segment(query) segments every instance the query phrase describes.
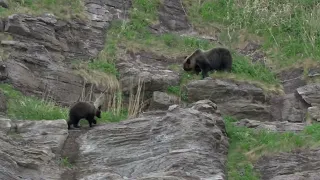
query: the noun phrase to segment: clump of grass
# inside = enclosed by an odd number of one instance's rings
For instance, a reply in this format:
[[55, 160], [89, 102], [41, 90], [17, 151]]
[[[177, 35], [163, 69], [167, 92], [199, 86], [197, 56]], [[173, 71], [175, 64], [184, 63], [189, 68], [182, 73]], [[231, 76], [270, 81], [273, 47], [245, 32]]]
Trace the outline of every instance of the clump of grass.
[[57, 16], [63, 19], [69, 19], [73, 17], [87, 18], [84, 14], [84, 5], [82, 1], [80, 0], [67, 0], [69, 1], [61, 0], [26, 0], [20, 1], [12, 0], [8, 0], [9, 7], [8, 9], [2, 8], [0, 8], [0, 17], [4, 17], [17, 13], [21, 13], [35, 15], [39, 15], [45, 13], [52, 13]]
[[234, 119], [230, 117], [224, 117], [226, 125], [227, 132], [230, 139], [230, 144], [228, 156], [228, 162], [227, 166], [228, 172], [228, 179], [241, 180], [241, 179], [245, 180], [249, 179], [256, 180], [260, 179], [259, 177], [259, 173], [255, 170], [253, 165], [261, 156], [279, 152], [288, 152], [295, 149], [300, 148], [310, 148], [315, 146], [319, 146], [320, 138], [320, 126], [316, 124], [316, 125], [307, 126], [302, 132], [298, 133], [289, 132], [283, 133], [269, 132], [265, 130], [254, 130], [244, 127], [240, 127], [233, 125]]
[[68, 158], [69, 157], [63, 157], [65, 158], [60, 158], [60, 165], [64, 167], [72, 168], [73, 166], [72, 162], [71, 164], [70, 162]]
[[13, 89], [11, 85], [6, 84], [2, 84], [1, 83], [0, 88], [8, 98], [8, 116], [13, 119], [36, 120], [44, 120], [65, 119], [67, 116], [67, 110], [68, 109], [59, 107], [52, 102], [40, 100], [34, 97], [27, 97], [23, 96], [20, 92]]

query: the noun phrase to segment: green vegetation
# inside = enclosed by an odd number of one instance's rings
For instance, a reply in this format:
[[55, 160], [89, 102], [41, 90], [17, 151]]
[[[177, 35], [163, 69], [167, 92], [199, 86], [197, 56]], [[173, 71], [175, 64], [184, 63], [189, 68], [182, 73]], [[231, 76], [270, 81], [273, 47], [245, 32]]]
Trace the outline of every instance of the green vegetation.
[[1, 8], [0, 6], [0, 17], [5, 17], [12, 14], [17, 13], [25, 13], [35, 15], [37, 15], [45, 13], [52, 13], [57, 16], [64, 19], [73, 17], [85, 18], [83, 11], [84, 7], [83, 1], [79, 0], [27, 0], [23, 0], [19, 1], [15, 0], [8, 0], [9, 5], [9, 9]]
[[210, 23], [219, 23], [219, 29], [224, 32], [229, 33], [228, 40], [232, 43], [236, 42], [238, 38], [232, 38], [232, 34], [236, 34], [235, 37], [241, 36], [241, 30], [262, 37], [264, 42], [263, 46], [272, 62], [278, 67], [284, 67], [296, 63], [300, 63], [307, 59], [320, 59], [320, 35], [318, 32], [320, 26], [319, 19], [319, 10], [320, 2], [309, 0], [286, 0], [282, 1], [274, 0], [266, 0], [256, 1], [252, 0], [236, 1], [232, 0], [228, 1], [220, 0], [207, 0], [202, 3], [195, 3], [191, 0], [183, 0], [189, 16], [194, 26], [198, 29], [205, 27], [210, 27], [203, 30], [205, 34], [217, 26]]
[[280, 152], [287, 152], [298, 148], [313, 147], [320, 145], [320, 126], [319, 124], [308, 126], [299, 134], [291, 132], [281, 133], [272, 132], [268, 132], [265, 130], [253, 130], [248, 128], [242, 127], [238, 127], [232, 124], [236, 120], [230, 117], [224, 117], [225, 120], [227, 132], [230, 139], [230, 145], [229, 149], [227, 169], [228, 169], [228, 179], [233, 180], [259, 180], [259, 174], [254, 170], [253, 165], [260, 156]]
[[[34, 97], [28, 97], [24, 96], [20, 91], [14, 90], [12, 86], [7, 84], [0, 84], [0, 90], [4, 92], [4, 93], [8, 99], [8, 117], [13, 119], [34, 120], [43, 120], [68, 119], [68, 108], [63, 108], [58, 106], [54, 103], [49, 101], [45, 101]], [[105, 111], [107, 112], [102, 112], [101, 118], [97, 122], [117, 122], [127, 118], [127, 111], [121, 111], [120, 115], [115, 115], [114, 113]], [[86, 120], [81, 120], [81, 124], [87, 123]]]
[[60, 158], [60, 165], [64, 167], [72, 168], [73, 166], [70, 162], [68, 158], [69, 157], [63, 157], [65, 158]]

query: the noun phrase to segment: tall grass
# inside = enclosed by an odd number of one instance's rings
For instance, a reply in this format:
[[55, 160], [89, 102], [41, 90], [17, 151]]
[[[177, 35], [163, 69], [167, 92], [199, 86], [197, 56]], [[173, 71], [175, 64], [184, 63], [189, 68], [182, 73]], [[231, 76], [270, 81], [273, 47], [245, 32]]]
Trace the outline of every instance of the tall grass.
[[197, 3], [190, 0], [183, 0], [186, 6], [191, 20], [196, 27], [200, 28], [204, 26], [215, 27], [214, 23], [218, 23], [226, 26], [220, 28], [223, 33], [238, 32], [243, 29], [247, 30], [251, 33], [258, 35], [264, 38], [264, 47], [268, 54], [279, 67], [284, 67], [295, 63], [304, 61], [306, 58], [319, 59], [320, 55], [320, 35], [318, 32], [320, 25], [320, 9], [320, 1], [304, 0], [306, 1], [297, 0], [285, 0], [281, 1], [275, 0], [244, 0], [240, 1], [230, 0], [207, 0]]

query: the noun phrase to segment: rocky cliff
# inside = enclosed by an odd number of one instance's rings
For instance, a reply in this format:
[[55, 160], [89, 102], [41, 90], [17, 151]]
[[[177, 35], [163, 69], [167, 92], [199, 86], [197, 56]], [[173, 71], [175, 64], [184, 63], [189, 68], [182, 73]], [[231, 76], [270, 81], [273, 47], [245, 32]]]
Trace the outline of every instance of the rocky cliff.
[[[56, 1], [56, 5], [45, 2], [0, 0], [0, 107], [1, 114], [0, 124], [1, 142], [0, 155], [0, 179], [186, 179], [284, 179], [316, 179], [317, 171], [315, 158], [319, 149], [316, 143], [319, 139], [317, 123], [320, 119], [319, 106], [319, 63], [308, 60], [319, 56], [305, 47], [301, 53], [295, 45], [299, 40], [287, 44], [280, 37], [294, 37], [295, 33], [289, 26], [281, 32], [260, 32], [282, 21], [272, 20], [273, 14], [255, 20], [249, 22], [242, 15], [248, 11], [239, 12], [243, 4], [234, 2], [227, 4], [221, 1], [208, 1], [170, 0], [156, 1], [106, 0]], [[39, 106], [51, 112], [51, 108], [68, 107], [80, 98], [91, 101], [107, 87], [110, 91], [104, 105], [108, 107], [97, 125], [92, 130], [84, 127], [79, 130], [66, 131], [66, 108], [58, 112], [64, 115], [56, 121], [47, 116], [40, 116]], [[209, 49], [218, 46], [228, 47], [233, 53], [233, 73], [211, 73], [210, 77], [203, 79], [191, 73], [184, 72], [181, 66], [184, 57], [198, 48]], [[113, 123], [124, 110], [131, 117], [124, 121]], [[68, 18], [60, 15], [71, 12], [81, 6], [80, 16], [72, 15]], [[267, 28], [253, 29], [246, 24], [261, 22], [269, 16], [268, 22], [253, 24], [252, 28], [260, 27], [272, 21]], [[10, 90], [3, 84], [10, 84], [23, 95]], [[251, 8], [248, 16], [265, 10]], [[303, 9], [317, 6], [300, 5]], [[304, 38], [299, 44], [308, 44]], [[281, 47], [296, 48], [289, 51]], [[286, 11], [277, 9], [273, 13]], [[50, 101], [50, 106], [46, 107], [46, 101]], [[40, 102], [29, 109], [34, 102]], [[261, 34], [273, 34], [267, 37]], [[24, 117], [25, 113], [33, 113]]]

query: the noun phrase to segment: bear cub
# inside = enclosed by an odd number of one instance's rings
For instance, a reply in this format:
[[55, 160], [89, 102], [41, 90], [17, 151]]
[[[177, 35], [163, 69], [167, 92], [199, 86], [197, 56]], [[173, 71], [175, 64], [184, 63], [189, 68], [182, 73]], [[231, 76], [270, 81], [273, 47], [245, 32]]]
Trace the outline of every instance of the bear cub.
[[225, 48], [219, 47], [220, 48], [215, 48], [205, 51], [200, 50], [202, 49], [198, 49], [189, 56], [186, 57], [183, 63], [183, 69], [186, 71], [193, 71], [198, 75], [200, 71], [201, 73], [202, 71], [202, 78], [208, 77], [208, 72], [216, 70], [217, 71], [224, 71], [231, 72], [232, 66], [232, 56], [229, 50]]
[[70, 129], [70, 125], [73, 124], [73, 127], [78, 128], [79, 128], [79, 121], [83, 118], [87, 120], [89, 124], [90, 127], [92, 127], [92, 123], [95, 124], [97, 123], [96, 119], [94, 118], [95, 116], [99, 118], [101, 118], [101, 106], [97, 107], [99, 108], [97, 110], [94, 105], [87, 102], [78, 102], [72, 106], [69, 111], [69, 118], [68, 125], [68, 129]]

